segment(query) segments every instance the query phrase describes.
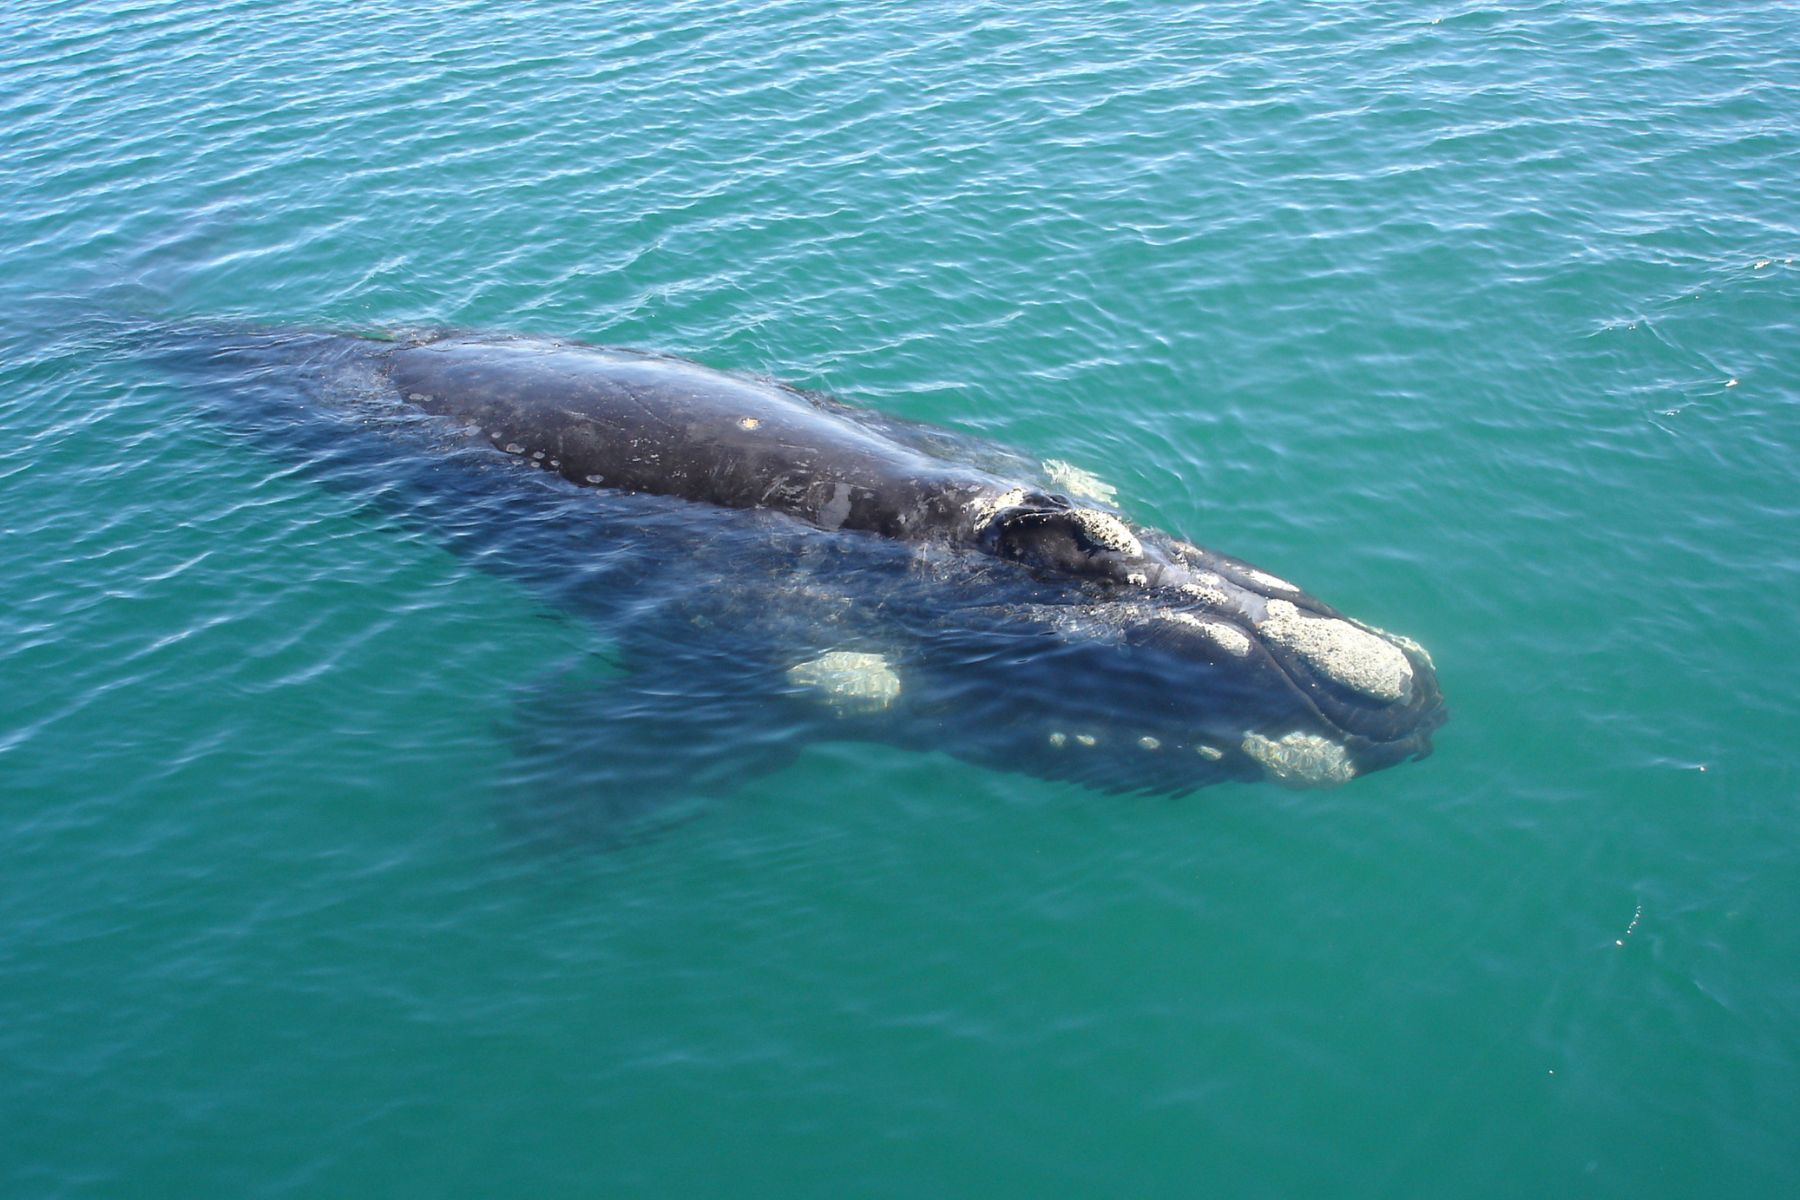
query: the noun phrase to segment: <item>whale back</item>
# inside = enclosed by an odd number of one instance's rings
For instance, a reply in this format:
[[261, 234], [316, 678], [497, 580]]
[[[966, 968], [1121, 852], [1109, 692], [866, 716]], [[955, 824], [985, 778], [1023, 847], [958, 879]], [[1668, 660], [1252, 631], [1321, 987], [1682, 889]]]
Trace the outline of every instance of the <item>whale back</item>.
[[899, 538], [954, 531], [969, 497], [994, 486], [993, 476], [937, 458], [867, 426], [854, 410], [773, 382], [744, 378], [671, 356], [539, 339], [454, 336], [396, 348], [387, 359], [389, 375], [400, 395], [424, 410], [479, 426], [494, 445], [581, 485], [673, 496], [732, 508], [760, 508], [789, 513], [822, 528], [866, 530]]

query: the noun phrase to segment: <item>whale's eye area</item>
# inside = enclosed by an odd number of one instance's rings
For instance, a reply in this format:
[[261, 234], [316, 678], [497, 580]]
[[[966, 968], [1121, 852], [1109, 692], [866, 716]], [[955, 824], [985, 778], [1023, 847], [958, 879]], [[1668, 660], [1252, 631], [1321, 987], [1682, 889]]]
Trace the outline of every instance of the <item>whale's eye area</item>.
[[1094, 539], [1090, 521], [1084, 521], [1080, 512], [1066, 508], [1029, 507], [1022, 506], [1001, 512], [989, 527], [994, 553], [1037, 569], [1073, 574], [1116, 576], [1116, 554], [1112, 548]]

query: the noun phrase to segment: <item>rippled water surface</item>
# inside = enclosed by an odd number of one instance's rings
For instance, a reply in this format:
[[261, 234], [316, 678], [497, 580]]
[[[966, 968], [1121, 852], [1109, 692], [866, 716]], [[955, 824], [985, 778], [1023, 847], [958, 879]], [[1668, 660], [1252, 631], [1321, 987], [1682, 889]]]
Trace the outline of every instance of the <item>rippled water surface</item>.
[[[1800, 52], [1791, 4], [1205, 5], [1139, 3], [306, 5], [0, 4], [0, 1098], [0, 1187], [8, 1196], [709, 1195], [1779, 1196], [1800, 1192], [1800, 694]], [[431, 325], [531, 332], [666, 349], [1077, 463], [1113, 484], [1130, 516], [1245, 557], [1431, 649], [1454, 714], [1433, 757], [1323, 793], [1229, 784], [1176, 800], [1112, 795], [878, 744], [821, 741], [784, 768], [695, 788], [674, 828], [624, 845], [518, 801], [519, 738], [549, 680], [603, 693], [616, 676], [602, 629], [322, 472], [316, 444], [246, 436], [217, 419], [219, 396], [151, 352], [172, 329], [250, 325], [364, 331]]]

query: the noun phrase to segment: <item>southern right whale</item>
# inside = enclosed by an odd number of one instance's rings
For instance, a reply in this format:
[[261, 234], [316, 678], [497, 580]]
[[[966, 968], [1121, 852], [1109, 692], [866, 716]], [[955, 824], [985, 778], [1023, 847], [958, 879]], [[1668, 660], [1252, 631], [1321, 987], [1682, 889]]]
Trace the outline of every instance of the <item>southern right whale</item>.
[[1327, 786], [1428, 753], [1445, 711], [1430, 658], [1416, 643], [1343, 615], [1288, 581], [1199, 544], [1134, 523], [1112, 506], [1058, 485], [1082, 478], [945, 430], [915, 425], [767, 380], [730, 374], [672, 356], [548, 338], [445, 331], [412, 331], [379, 337], [305, 333], [221, 334], [201, 356], [223, 389], [258, 395], [261, 431], [296, 440], [344, 486], [362, 488], [483, 566], [520, 579], [561, 607], [599, 622], [615, 646], [621, 678], [549, 689], [533, 721], [559, 722], [558, 761], [585, 754], [584, 783], [617, 789], [708, 788], [781, 763], [809, 738], [867, 739], [950, 753], [985, 765], [1124, 791], [1179, 793], [1229, 778]]

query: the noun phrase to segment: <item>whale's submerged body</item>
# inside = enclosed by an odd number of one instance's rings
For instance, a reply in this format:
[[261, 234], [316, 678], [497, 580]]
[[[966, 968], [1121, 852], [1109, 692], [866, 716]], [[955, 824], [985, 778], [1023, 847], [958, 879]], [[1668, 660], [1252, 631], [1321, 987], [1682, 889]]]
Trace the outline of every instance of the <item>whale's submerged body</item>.
[[[809, 737], [888, 741], [1042, 776], [1078, 779], [1108, 790], [1176, 793], [1229, 778], [1329, 785], [1424, 754], [1445, 714], [1429, 656], [1414, 643], [1342, 615], [1288, 582], [1243, 562], [1128, 521], [1109, 505], [1062, 495], [1034, 462], [962, 436], [668, 356], [547, 339], [434, 332], [383, 340], [327, 335], [247, 335], [208, 356], [269, 398], [324, 414], [305, 434], [329, 472], [437, 530], [459, 551], [602, 623], [623, 677], [545, 688], [537, 718], [578, 724], [558, 753], [585, 746], [588, 785], [643, 792], [655, 781], [694, 789], [778, 764]], [[1095, 482], [1061, 463], [1044, 465], [1064, 486]], [[264, 428], [301, 428], [287, 415]]]

